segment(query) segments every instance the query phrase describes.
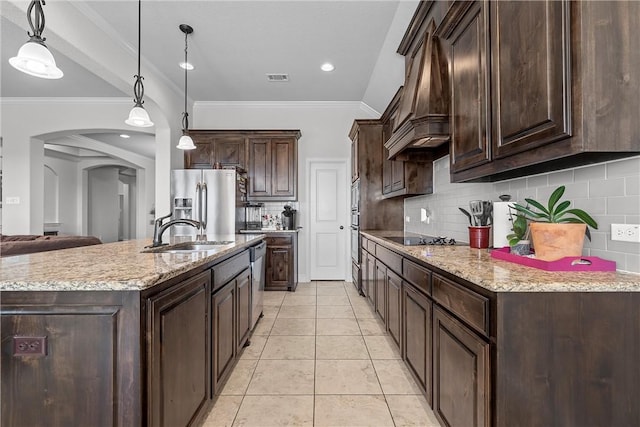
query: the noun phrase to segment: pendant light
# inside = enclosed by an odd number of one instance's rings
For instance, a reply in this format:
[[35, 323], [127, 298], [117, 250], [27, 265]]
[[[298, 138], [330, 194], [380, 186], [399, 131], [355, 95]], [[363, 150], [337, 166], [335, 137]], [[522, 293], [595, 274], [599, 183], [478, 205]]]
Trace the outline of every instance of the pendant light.
[[[187, 150], [195, 149], [196, 147], [192, 139], [188, 134], [189, 122], [188, 123], [187, 100], [187, 79], [188, 67], [184, 66], [185, 80], [184, 103], [184, 110], [182, 122], [183, 128], [183, 134], [179, 140], [177, 147], [178, 149]], [[186, 24], [181, 24], [179, 28], [185, 35], [185, 58], [184, 63], [188, 65], [188, 56], [187, 58], [188, 47], [187, 36], [193, 32], [193, 28]]]
[[10, 58], [9, 61], [10, 65], [22, 72], [36, 77], [48, 79], [58, 79], [63, 77], [63, 72], [57, 67], [53, 56], [44, 42], [46, 39], [42, 37], [45, 26], [45, 16], [42, 8], [45, 4], [45, 0], [36, 0], [30, 2], [27, 12], [27, 17], [32, 33], [27, 32], [30, 38], [19, 50], [17, 56]]
[[136, 80], [133, 88], [135, 105], [130, 112], [129, 116], [125, 122], [126, 124], [137, 127], [150, 127], [154, 125], [142, 104], [144, 103], [143, 98], [144, 93], [143, 78], [140, 71], [141, 55], [141, 0], [138, 0], [138, 7], [138, 70], [137, 75], [134, 76]]

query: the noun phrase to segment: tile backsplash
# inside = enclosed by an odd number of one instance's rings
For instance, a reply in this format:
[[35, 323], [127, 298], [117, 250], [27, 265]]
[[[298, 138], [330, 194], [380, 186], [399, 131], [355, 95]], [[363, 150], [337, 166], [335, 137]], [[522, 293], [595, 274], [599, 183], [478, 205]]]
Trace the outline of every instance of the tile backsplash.
[[[297, 211], [299, 210], [299, 202], [264, 202], [263, 213], [265, 215], [269, 215], [272, 219], [271, 221], [276, 227], [281, 228], [282, 222], [282, 214], [285, 205], [291, 206], [291, 208]], [[299, 213], [296, 214], [299, 215]]]
[[[560, 185], [566, 185], [566, 190], [562, 200], [571, 200], [571, 206], [583, 209], [593, 216], [599, 225], [598, 230], [592, 230], [592, 241], [585, 239], [584, 256], [595, 256], [616, 261], [618, 270], [640, 273], [640, 243], [611, 241], [611, 223], [630, 224], [640, 224], [640, 156], [636, 157], [536, 175], [493, 183], [451, 183], [449, 172], [449, 155], [434, 162], [434, 193], [430, 195], [407, 198], [404, 203], [405, 231], [424, 235], [445, 236], [468, 242], [468, 220], [457, 208], [462, 207], [468, 210], [469, 200], [487, 200], [498, 201], [498, 195], [509, 194], [513, 200], [523, 202], [525, 198], [547, 200], [552, 191]], [[422, 208], [428, 216], [423, 215], [421, 220]]]

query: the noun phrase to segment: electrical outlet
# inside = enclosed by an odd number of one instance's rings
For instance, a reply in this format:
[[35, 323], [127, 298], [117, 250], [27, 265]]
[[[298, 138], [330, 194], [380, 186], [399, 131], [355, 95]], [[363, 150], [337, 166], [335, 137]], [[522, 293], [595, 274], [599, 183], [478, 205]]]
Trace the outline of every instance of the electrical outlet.
[[9, 205], [15, 204], [16, 205], [20, 204], [20, 197], [7, 197], [6, 200], [6, 204]]
[[611, 224], [611, 240], [617, 241], [636, 242], [640, 242], [640, 225], [634, 224]]
[[13, 354], [16, 356], [45, 356], [47, 353], [47, 336], [39, 337], [35, 337], [13, 336], [13, 345], [14, 349]]

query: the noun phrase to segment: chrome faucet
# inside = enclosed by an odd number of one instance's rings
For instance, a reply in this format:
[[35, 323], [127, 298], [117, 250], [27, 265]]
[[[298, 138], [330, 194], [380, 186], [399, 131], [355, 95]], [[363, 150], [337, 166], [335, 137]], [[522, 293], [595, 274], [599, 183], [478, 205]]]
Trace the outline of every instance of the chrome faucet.
[[201, 223], [197, 221], [188, 219], [177, 219], [171, 220], [166, 223], [163, 223], [165, 219], [171, 217], [171, 213], [167, 215], [159, 218], [155, 220], [154, 227], [154, 233], [153, 242], [151, 247], [158, 247], [164, 245], [162, 242], [162, 234], [170, 227], [177, 224], [184, 224], [192, 226], [199, 230], [201, 226]]

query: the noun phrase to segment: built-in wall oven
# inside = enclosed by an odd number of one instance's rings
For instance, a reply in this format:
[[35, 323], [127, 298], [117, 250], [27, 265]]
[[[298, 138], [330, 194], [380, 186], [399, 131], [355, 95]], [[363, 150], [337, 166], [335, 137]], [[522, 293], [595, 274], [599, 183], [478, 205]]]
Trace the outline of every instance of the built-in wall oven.
[[359, 208], [360, 197], [359, 190], [360, 183], [359, 179], [352, 183], [351, 194], [351, 222], [350, 226], [351, 230], [351, 246], [352, 268], [352, 277], [354, 285], [362, 295], [363, 294], [361, 288], [360, 241], [359, 228], [360, 224], [359, 217], [360, 215]]

